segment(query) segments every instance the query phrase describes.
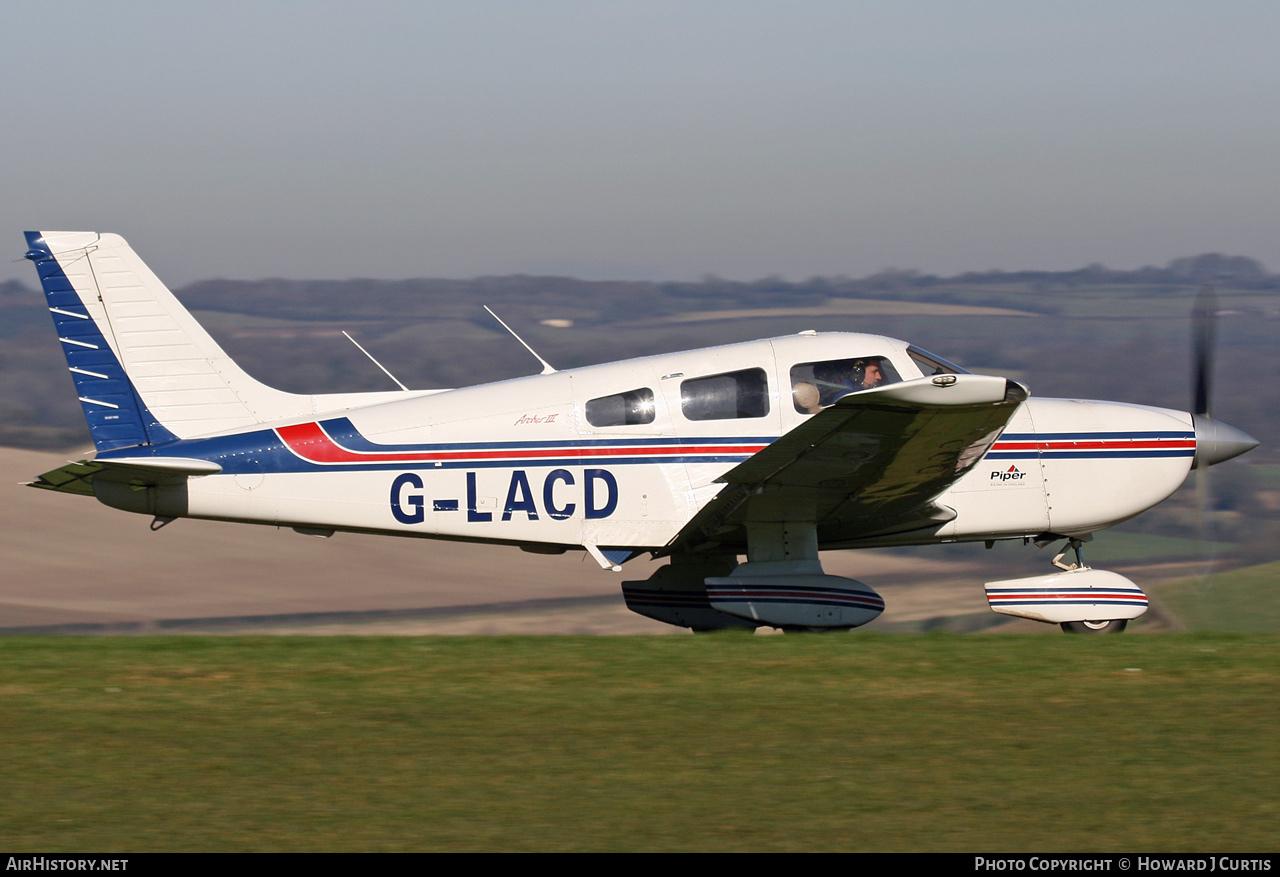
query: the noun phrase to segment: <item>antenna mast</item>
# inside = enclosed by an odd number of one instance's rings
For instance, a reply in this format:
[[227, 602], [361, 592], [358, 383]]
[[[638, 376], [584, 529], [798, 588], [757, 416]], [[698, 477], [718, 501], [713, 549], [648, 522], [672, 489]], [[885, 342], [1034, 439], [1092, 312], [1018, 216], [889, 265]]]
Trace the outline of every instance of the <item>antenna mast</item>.
[[497, 321], [543, 365], [542, 374], [544, 375], [556, 373], [555, 369], [535, 351], [491, 309], [487, 305], [483, 305], [484, 309]]
[[401, 390], [408, 392], [408, 388], [402, 383], [347, 332], [343, 329], [342, 334], [348, 338], [354, 345], [380, 369], [395, 383], [399, 386]]

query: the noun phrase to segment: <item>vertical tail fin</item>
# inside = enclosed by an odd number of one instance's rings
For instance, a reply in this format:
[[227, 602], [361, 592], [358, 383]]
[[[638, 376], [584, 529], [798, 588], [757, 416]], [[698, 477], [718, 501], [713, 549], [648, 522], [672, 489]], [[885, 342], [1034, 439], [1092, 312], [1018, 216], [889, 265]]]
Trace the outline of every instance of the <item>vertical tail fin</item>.
[[132, 250], [122, 236], [89, 232], [27, 232], [27, 258], [34, 261], [97, 449], [106, 450], [230, 431], [310, 413], [312, 397], [284, 393], [261, 384], [238, 367]]

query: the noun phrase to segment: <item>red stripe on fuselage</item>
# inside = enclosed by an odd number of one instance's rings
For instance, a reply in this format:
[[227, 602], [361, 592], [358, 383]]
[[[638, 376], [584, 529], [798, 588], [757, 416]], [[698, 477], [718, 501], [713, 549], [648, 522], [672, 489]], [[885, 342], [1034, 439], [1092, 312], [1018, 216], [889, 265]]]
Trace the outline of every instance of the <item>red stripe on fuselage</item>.
[[766, 445], [732, 446], [706, 445], [687, 446], [677, 445], [660, 445], [629, 447], [599, 446], [573, 447], [545, 449], [447, 451], [369, 452], [351, 451], [336, 444], [317, 422], [276, 428], [276, 433], [292, 452], [309, 462], [334, 464], [355, 463], [421, 462], [508, 459], [514, 460], [556, 458], [589, 458], [643, 455], [686, 455], [701, 454], [724, 455], [750, 455], [762, 450]]
[[1143, 594], [1135, 594], [1131, 592], [1100, 592], [1079, 592], [1045, 593], [1035, 592], [987, 595], [989, 601], [1041, 599], [1046, 600], [1074, 600], [1091, 598], [1112, 600], [1117, 599], [1122, 599], [1146, 602], [1148, 598]]
[[995, 451], [1038, 450], [1044, 451], [1061, 450], [1118, 450], [1141, 449], [1195, 449], [1196, 445], [1194, 440], [1122, 440], [1024, 442], [1023, 441], [997, 442], [990, 450]]

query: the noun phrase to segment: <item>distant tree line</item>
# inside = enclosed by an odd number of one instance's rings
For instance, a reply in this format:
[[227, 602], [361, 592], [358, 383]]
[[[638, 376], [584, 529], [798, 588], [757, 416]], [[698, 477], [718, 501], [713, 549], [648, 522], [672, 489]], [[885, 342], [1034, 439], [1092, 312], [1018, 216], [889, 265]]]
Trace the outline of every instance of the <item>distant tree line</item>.
[[[1184, 296], [1205, 282], [1247, 293], [1236, 297], [1237, 322], [1252, 333], [1235, 341], [1240, 353], [1252, 351], [1250, 383], [1224, 382], [1218, 394], [1249, 393], [1256, 416], [1279, 420], [1280, 398], [1260, 400], [1280, 378], [1266, 353], [1275, 347], [1270, 321], [1280, 316], [1280, 304], [1251, 291], [1280, 289], [1280, 279], [1251, 258], [1213, 253], [1173, 260], [1166, 267], [1118, 271], [1095, 265], [1069, 272], [993, 271], [946, 277], [891, 269], [862, 278], [820, 277], [794, 282], [775, 277], [746, 282], [707, 277], [697, 282], [584, 281], [572, 278], [519, 275], [470, 279], [202, 281], [177, 290], [178, 297], [201, 316], [225, 350], [259, 378], [292, 392], [338, 392], [391, 388], [384, 377], [339, 334], [344, 328], [355, 332], [411, 387], [464, 386], [529, 373], [533, 360], [483, 312], [489, 304], [559, 368], [774, 335], [811, 328], [881, 333], [906, 338], [979, 370], [1016, 374], [1032, 382], [1038, 393], [1080, 393], [1082, 383], [1093, 396], [1183, 407], [1186, 380], [1153, 365], [1185, 358], [1186, 334], [1181, 325], [1111, 322], [1104, 333], [1100, 317], [1081, 317], [1082, 302], [1135, 300], [1123, 313], [1149, 315], [1144, 303], [1176, 291]], [[61, 449], [87, 440], [87, 431], [41, 295], [26, 283], [0, 281], [0, 444]], [[1051, 333], [993, 314], [956, 320], [920, 309], [893, 316], [753, 317], [750, 312], [813, 308], [841, 299], [873, 299], [992, 307], [1054, 317]], [[721, 320], [683, 323], [673, 317], [724, 312]], [[1133, 371], [1115, 368], [1114, 363], [1147, 359], [1152, 365]]]

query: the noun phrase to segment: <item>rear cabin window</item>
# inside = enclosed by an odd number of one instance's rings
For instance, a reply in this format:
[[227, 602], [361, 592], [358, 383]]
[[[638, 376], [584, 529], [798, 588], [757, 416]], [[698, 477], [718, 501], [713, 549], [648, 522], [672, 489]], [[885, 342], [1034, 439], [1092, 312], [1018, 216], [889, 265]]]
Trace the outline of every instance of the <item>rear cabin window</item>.
[[585, 404], [585, 415], [589, 424], [596, 427], [609, 427], [652, 423], [655, 417], [654, 392], [647, 387], [590, 400]]
[[686, 380], [681, 383], [681, 404], [684, 417], [693, 421], [752, 418], [766, 417], [769, 412], [768, 387], [766, 373], [761, 367]]
[[798, 364], [790, 370], [794, 408], [798, 413], [811, 414], [829, 406], [844, 395], [900, 381], [900, 376], [887, 357], [869, 356]]

